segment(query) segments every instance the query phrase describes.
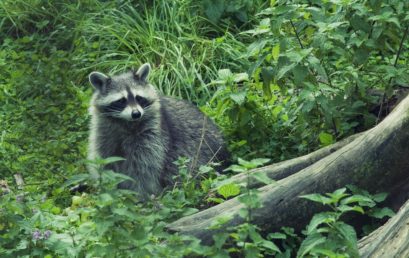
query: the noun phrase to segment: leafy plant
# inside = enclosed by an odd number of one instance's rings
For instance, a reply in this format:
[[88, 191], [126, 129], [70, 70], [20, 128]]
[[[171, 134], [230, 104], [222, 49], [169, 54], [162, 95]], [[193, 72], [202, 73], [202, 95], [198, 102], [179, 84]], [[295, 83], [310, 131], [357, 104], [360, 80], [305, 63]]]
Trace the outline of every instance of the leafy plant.
[[[332, 193], [328, 193], [324, 195], [318, 194], [312, 194], [300, 196], [311, 201], [323, 204], [330, 207], [331, 211], [315, 214], [304, 232], [306, 236], [298, 250], [297, 257], [303, 257], [307, 255], [318, 256], [341, 257], [359, 257], [357, 242], [357, 235], [353, 227], [342, 221], [341, 217], [350, 212], [357, 212], [362, 214], [367, 213], [371, 214], [377, 202], [382, 202], [387, 195], [383, 193], [375, 195], [370, 195], [367, 191], [365, 195], [357, 194], [348, 194], [346, 188], [341, 188]], [[390, 209], [386, 208], [381, 210], [389, 210], [389, 213], [383, 215], [390, 216], [394, 213]]]

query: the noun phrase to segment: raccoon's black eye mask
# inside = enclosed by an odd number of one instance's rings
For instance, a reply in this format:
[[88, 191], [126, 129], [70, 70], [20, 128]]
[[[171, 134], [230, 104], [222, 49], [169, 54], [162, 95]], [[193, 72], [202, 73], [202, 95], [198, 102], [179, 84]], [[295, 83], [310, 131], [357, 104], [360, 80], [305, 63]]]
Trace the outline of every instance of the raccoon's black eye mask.
[[145, 108], [153, 104], [153, 101], [152, 101], [140, 96], [135, 96], [135, 99], [142, 108]]
[[127, 100], [126, 98], [122, 98], [118, 100], [113, 102], [108, 105], [104, 107], [103, 108], [104, 112], [118, 112], [122, 111], [126, 106], [127, 104]]

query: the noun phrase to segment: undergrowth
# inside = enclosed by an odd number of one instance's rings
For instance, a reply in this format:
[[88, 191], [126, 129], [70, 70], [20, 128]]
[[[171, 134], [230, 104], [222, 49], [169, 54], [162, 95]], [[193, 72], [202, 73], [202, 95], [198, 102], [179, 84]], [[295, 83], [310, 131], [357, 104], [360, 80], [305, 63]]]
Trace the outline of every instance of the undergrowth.
[[[286, 227], [280, 232], [263, 232], [249, 221], [218, 236], [218, 244], [208, 247], [191, 238], [167, 233], [164, 229], [165, 223], [241, 194], [247, 210], [241, 213], [247, 217], [251, 208], [245, 196], [257, 197], [257, 193], [233, 185], [223, 186], [215, 192], [211, 191], [213, 183], [225, 177], [216, 174], [212, 168], [202, 168], [203, 178], [193, 178], [183, 171], [183, 160], [178, 160], [183, 184], [145, 204], [135, 204], [138, 198], [130, 191], [116, 190], [115, 185], [124, 177], [110, 172], [98, 174], [102, 181], [89, 193], [72, 197], [65, 183], [74, 180], [93, 183], [84, 163], [88, 130], [88, 106], [91, 90], [86, 77], [93, 69], [112, 74], [150, 62], [153, 67], [152, 81], [164, 94], [187, 99], [196, 104], [220, 125], [238, 164], [229, 170], [245, 171], [264, 161], [258, 157], [267, 157], [273, 162], [291, 158], [330, 144], [346, 136], [366, 129], [379, 122], [396, 91], [408, 87], [408, 55], [409, 2], [396, 0], [296, 1], [218, 1], [206, 0], [142, 1], [122, 0], [118, 1], [2, 0], [0, 6], [0, 178], [8, 182], [12, 191], [0, 196], [0, 255], [65, 256], [146, 256], [225, 256], [233, 254], [251, 257], [278, 255], [320, 256], [325, 255], [355, 256], [356, 235], [349, 225], [342, 221], [346, 199], [355, 196], [354, 212], [373, 211], [373, 204], [383, 198], [338, 190], [331, 195], [309, 198], [329, 206], [332, 212], [316, 215], [303, 236]], [[13, 177], [18, 172], [27, 181], [23, 189], [17, 189]], [[376, 218], [386, 214], [374, 212]]]

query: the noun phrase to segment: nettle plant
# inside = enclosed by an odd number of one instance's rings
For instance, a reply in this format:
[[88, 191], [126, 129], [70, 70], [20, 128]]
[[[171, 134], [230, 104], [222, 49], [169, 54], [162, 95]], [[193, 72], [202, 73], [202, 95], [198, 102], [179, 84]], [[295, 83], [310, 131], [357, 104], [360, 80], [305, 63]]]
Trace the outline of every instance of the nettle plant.
[[329, 207], [331, 211], [315, 214], [306, 228], [303, 233], [306, 237], [303, 241], [297, 253], [297, 257], [304, 257], [310, 255], [314, 257], [359, 257], [357, 242], [357, 235], [355, 229], [350, 225], [342, 221], [342, 217], [351, 212], [356, 212], [367, 215], [374, 218], [381, 219], [385, 217], [391, 217], [395, 214], [390, 208], [379, 208], [375, 206], [386, 199], [387, 193], [381, 193], [372, 195], [353, 186], [348, 186], [354, 194], [347, 193], [347, 188], [342, 188], [337, 190], [332, 193], [328, 193], [324, 195], [318, 194], [310, 194], [299, 197], [315, 202], [323, 204]]
[[[363, 226], [362, 232], [367, 235], [379, 225], [379, 220], [391, 217], [395, 214], [391, 209], [384, 207], [379, 209], [378, 205], [386, 199], [387, 193], [370, 194], [366, 191], [351, 185], [334, 191], [333, 193], [304, 195], [299, 197], [326, 206], [330, 210], [315, 214], [306, 228], [302, 232], [303, 236], [295, 234], [293, 229], [284, 227], [278, 232], [264, 232], [256, 225], [252, 224], [252, 211], [263, 206], [258, 195], [258, 190], [228, 182], [217, 187], [217, 193], [223, 198], [211, 198], [211, 201], [220, 202], [236, 196], [240, 202], [244, 204], [244, 208], [240, 210], [239, 214], [246, 222], [215, 234], [213, 238], [215, 242], [216, 250], [224, 254], [235, 254], [250, 257], [270, 256], [281, 257], [359, 257], [356, 229], [343, 220], [351, 213], [358, 213], [367, 217], [368, 224]], [[252, 169], [267, 163], [269, 159], [255, 159], [248, 161], [238, 158], [238, 164], [233, 165], [226, 169], [238, 173], [246, 173], [249, 181], [251, 177], [256, 180], [269, 184], [274, 183], [270, 178], [256, 174], [247, 173]], [[218, 229], [223, 225], [231, 220], [231, 216], [226, 215], [213, 223], [211, 229]]]
[[[218, 110], [214, 115], [221, 123], [231, 124], [227, 131], [233, 142], [233, 148], [247, 142], [247, 153], [272, 155], [276, 158], [289, 157], [302, 153], [322, 145], [330, 144], [337, 139], [372, 126], [379, 121], [380, 111], [369, 112], [372, 108], [388, 100], [397, 88], [409, 86], [409, 68], [407, 59], [409, 55], [404, 49], [408, 47], [407, 39], [409, 27], [409, 2], [396, 0], [384, 1], [379, 0], [313, 1], [300, 0], [291, 2], [278, 0], [270, 2], [270, 6], [258, 14], [260, 24], [253, 29], [241, 33], [251, 35], [255, 40], [248, 46], [243, 58], [247, 58], [252, 64], [247, 71], [247, 76], [241, 73], [235, 74], [225, 70], [219, 71], [219, 79], [214, 82], [220, 85], [211, 109]], [[227, 114], [227, 121], [218, 114]], [[275, 142], [282, 143], [278, 147]]]

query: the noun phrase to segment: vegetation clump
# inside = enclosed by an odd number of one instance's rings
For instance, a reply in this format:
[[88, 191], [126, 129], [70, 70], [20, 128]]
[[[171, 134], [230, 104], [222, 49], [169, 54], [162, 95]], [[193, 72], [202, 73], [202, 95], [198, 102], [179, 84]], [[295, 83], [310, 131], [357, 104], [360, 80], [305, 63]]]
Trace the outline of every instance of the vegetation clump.
[[[206, 247], [194, 238], [167, 232], [164, 227], [169, 222], [238, 195], [245, 208], [241, 215], [251, 219], [251, 209], [257, 207], [257, 191], [234, 185], [222, 186], [214, 192], [212, 187], [232, 173], [244, 172], [268, 162], [276, 162], [301, 155], [377, 124], [388, 111], [389, 101], [397, 92], [409, 86], [408, 44], [409, 22], [409, 2], [396, 0], [294, 1], [214, 1], [210, 0], [108, 1], [91, 0], [78, 2], [35, 0], [2, 0], [0, 7], [0, 256], [86, 257], [103, 256], [163, 257], [208, 256], [226, 257], [233, 254], [249, 257], [272, 256], [283, 257], [300, 256], [357, 257], [356, 229], [342, 221], [345, 213], [356, 212], [379, 218], [393, 215], [389, 209], [376, 209], [375, 205], [387, 196], [340, 189], [328, 195], [309, 195], [303, 197], [327, 205], [331, 211], [317, 214], [302, 234], [285, 227], [281, 232], [263, 232], [249, 220], [244, 224], [214, 236], [215, 244]], [[85, 162], [89, 119], [87, 110], [91, 92], [86, 75], [97, 69], [111, 74], [136, 67], [145, 62], [151, 63], [155, 68], [151, 79], [162, 93], [191, 101], [220, 125], [229, 143], [229, 147], [237, 163], [227, 174], [219, 175], [211, 165], [201, 167], [197, 178], [190, 175], [184, 159], [176, 161], [180, 169], [180, 185], [142, 204], [134, 192], [116, 189], [116, 185], [127, 178], [111, 171], [87, 172]], [[89, 188], [87, 193], [71, 193], [70, 186], [85, 182]], [[25, 185], [15, 185], [14, 174], [21, 174], [25, 181]], [[116, 162], [113, 158], [94, 162], [101, 164]], [[228, 218], [224, 221], [215, 221], [214, 227], [227, 222]]]

